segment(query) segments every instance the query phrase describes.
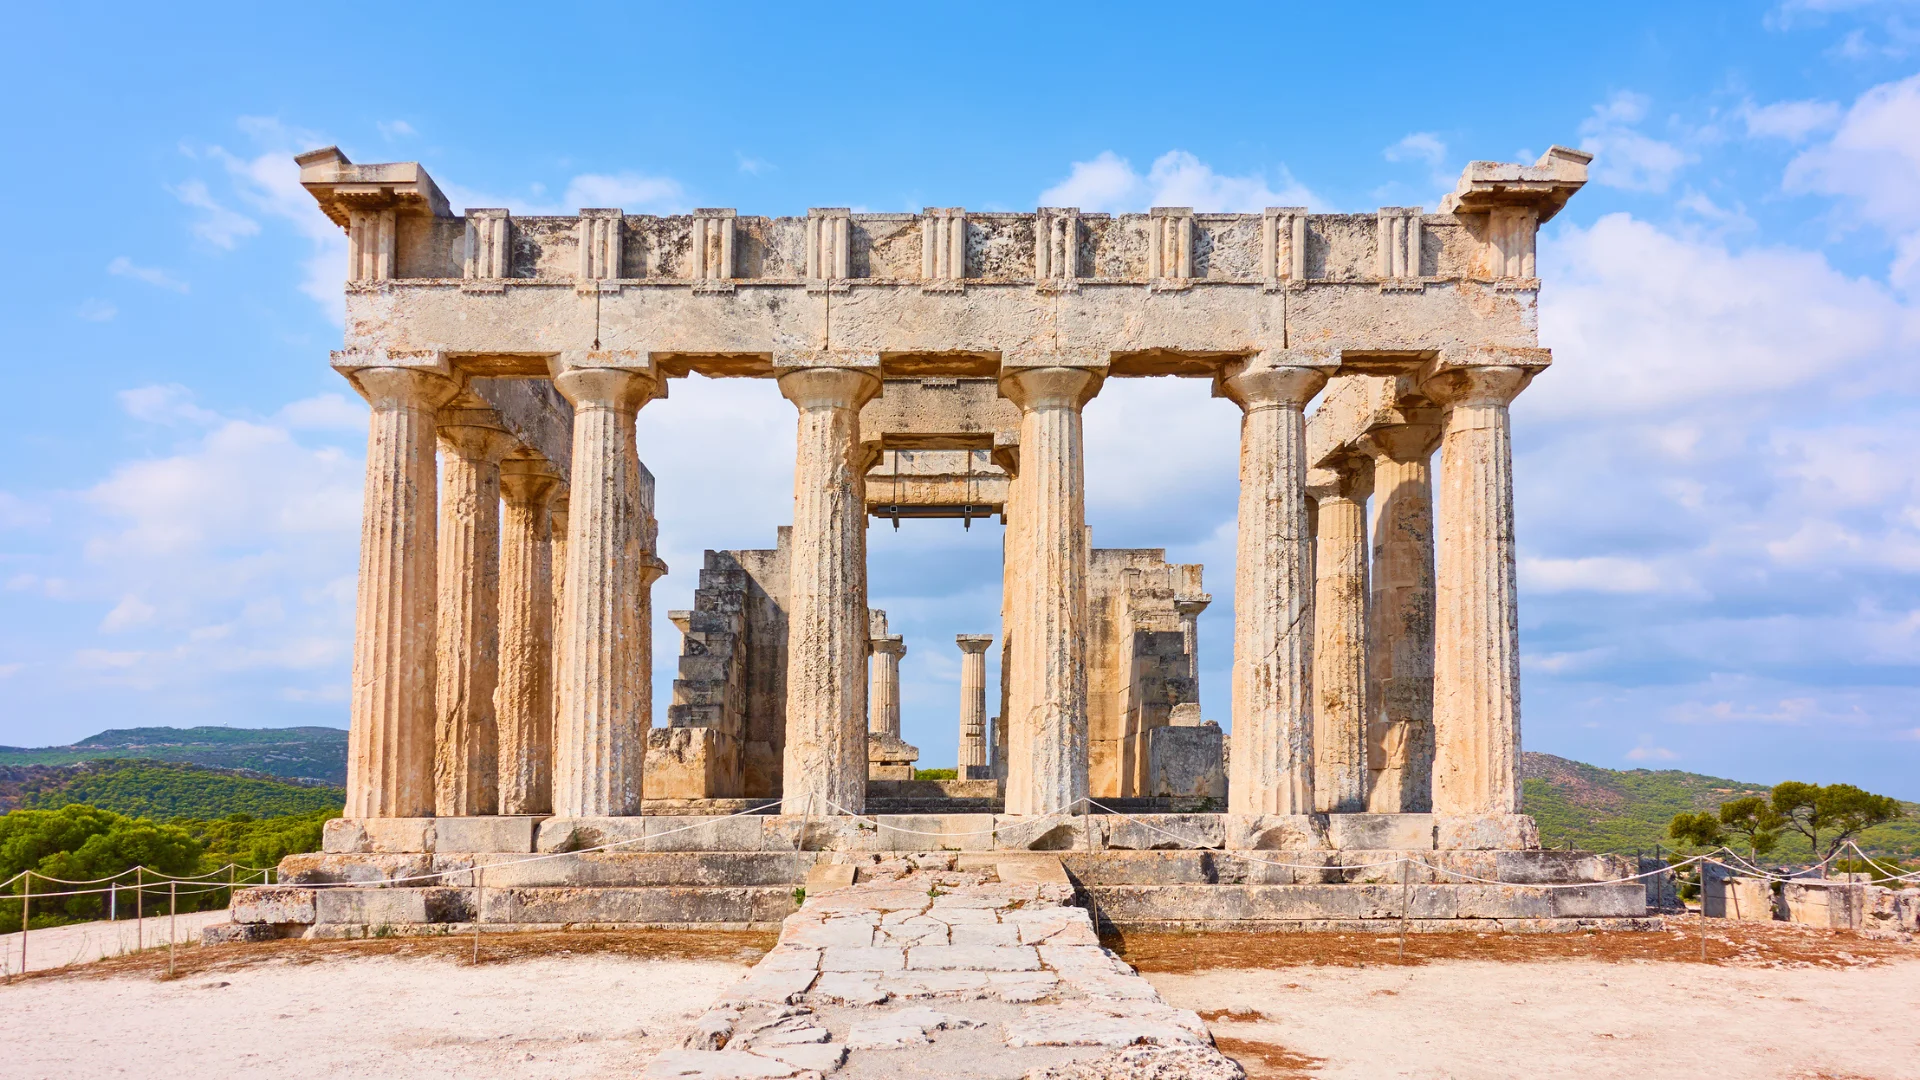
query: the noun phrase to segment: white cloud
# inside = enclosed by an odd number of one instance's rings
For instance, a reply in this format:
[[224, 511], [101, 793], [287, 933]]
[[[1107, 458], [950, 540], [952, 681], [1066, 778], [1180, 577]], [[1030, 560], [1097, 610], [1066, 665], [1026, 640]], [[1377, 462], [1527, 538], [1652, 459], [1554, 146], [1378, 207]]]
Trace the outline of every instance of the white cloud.
[[376, 122], [377, 129], [383, 137], [389, 141], [412, 136], [418, 133], [406, 120], [393, 120]]
[[1155, 206], [1190, 206], [1201, 212], [1258, 212], [1267, 206], [1300, 205], [1324, 208], [1324, 203], [1293, 178], [1283, 165], [1277, 170], [1278, 190], [1262, 175], [1233, 176], [1219, 173], [1190, 153], [1175, 149], [1156, 158], [1145, 177], [1137, 173], [1126, 159], [1106, 150], [1090, 161], [1073, 163], [1067, 179], [1041, 193], [1037, 203], [1047, 206], [1075, 206], [1090, 212], [1143, 211]]
[[[0, 528], [21, 528], [45, 525], [52, 517], [44, 505], [31, 503], [12, 493], [0, 491]], [[21, 575], [9, 580], [8, 588], [14, 588], [13, 582], [19, 580]]]
[[1672, 761], [1680, 756], [1672, 750], [1652, 744], [1652, 737], [1642, 737], [1641, 742], [1625, 754], [1627, 760], [1638, 762], [1653, 761]]
[[184, 294], [190, 290], [188, 284], [172, 276], [169, 272], [159, 268], [143, 267], [136, 264], [127, 256], [119, 256], [112, 260], [107, 267], [107, 272], [116, 276], [129, 277], [157, 287], [164, 288]]
[[1920, 287], [1920, 74], [1871, 88], [1854, 102], [1829, 143], [1803, 151], [1788, 167], [1783, 184], [1787, 191], [1819, 193], [1844, 198], [1861, 221], [1894, 231], [1896, 252], [1891, 276], [1896, 285]]
[[121, 391], [118, 396], [124, 411], [136, 419], [148, 422], [165, 424], [186, 423], [197, 425], [207, 424], [219, 418], [217, 414], [195, 405], [190, 390], [177, 384], [147, 386]]
[[288, 126], [275, 118], [240, 117], [236, 125], [264, 149], [251, 157], [239, 156], [218, 145], [199, 150], [185, 149], [191, 157], [207, 156], [221, 164], [239, 199], [255, 210], [292, 226], [310, 245], [300, 289], [320, 304], [337, 324], [344, 320], [344, 286], [346, 270], [346, 241], [343, 231], [325, 216], [309, 194], [300, 185], [293, 155], [321, 146], [329, 141], [316, 133]]
[[96, 298], [89, 298], [81, 303], [75, 312], [76, 317], [89, 322], [103, 323], [113, 320], [118, 314], [117, 308], [109, 302]]
[[150, 622], [156, 613], [156, 609], [136, 595], [128, 593], [103, 619], [100, 628], [103, 633], [115, 633], [139, 626]]
[[328, 430], [365, 431], [369, 411], [362, 402], [337, 393], [327, 393], [294, 402], [282, 408], [276, 415], [284, 425], [295, 430]]
[[1778, 102], [1757, 107], [1749, 103], [1740, 112], [1749, 136], [1778, 138], [1796, 142], [1802, 141], [1812, 134], [1832, 127], [1840, 118], [1840, 107], [1834, 102], [1812, 100]]
[[1434, 134], [1429, 132], [1416, 132], [1407, 135], [1383, 151], [1384, 158], [1391, 162], [1416, 161], [1424, 162], [1430, 166], [1437, 166], [1444, 161], [1447, 151], [1446, 144]]
[[240, 238], [254, 235], [259, 232], [259, 222], [223, 206], [213, 199], [203, 181], [191, 180], [169, 190], [182, 202], [203, 212], [193, 226], [193, 233], [209, 243], [224, 250], [233, 250]]
[[737, 153], [738, 168], [741, 173], [757, 176], [776, 168], [770, 162], [759, 158]]
[[1530, 557], [1519, 560], [1518, 569], [1520, 581], [1527, 589], [1542, 593], [1576, 592], [1647, 593], [1666, 591], [1684, 583], [1673, 582], [1657, 568], [1643, 561], [1615, 556], [1594, 556], [1578, 558], [1552, 558]]
[[573, 209], [615, 207], [633, 211], [668, 214], [685, 212], [690, 206], [681, 185], [671, 178], [648, 176], [631, 172], [621, 172], [617, 174], [584, 174], [574, 177], [568, 186], [562, 202]]
[[20, 662], [14, 662], [10, 663], [0, 664], [0, 679], [5, 679], [10, 678], [24, 669], [26, 665]]
[[1698, 159], [1696, 155], [1673, 144], [1644, 134], [1633, 127], [1645, 118], [1650, 102], [1645, 96], [1629, 92], [1620, 92], [1594, 108], [1592, 115], [1581, 124], [1581, 148], [1596, 154], [1591, 176], [1596, 183], [1634, 191], [1665, 192], [1681, 168]]

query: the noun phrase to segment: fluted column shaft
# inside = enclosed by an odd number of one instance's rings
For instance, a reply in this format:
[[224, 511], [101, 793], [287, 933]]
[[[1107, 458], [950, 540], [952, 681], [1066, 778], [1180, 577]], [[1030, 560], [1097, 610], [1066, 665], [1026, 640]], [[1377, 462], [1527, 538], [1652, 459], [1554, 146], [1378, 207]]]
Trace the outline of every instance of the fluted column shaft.
[[1000, 378], [1001, 393], [1021, 406], [1019, 523], [1009, 530], [1009, 564], [1019, 568], [1010, 581], [1012, 616], [1008, 778], [1005, 808], [1010, 815], [1082, 811], [1088, 783], [1087, 679], [1086, 675], [1087, 561], [1081, 407], [1099, 385], [1097, 373], [1062, 366], [1011, 371]]
[[500, 463], [514, 444], [491, 411], [460, 409], [443, 413], [439, 433], [443, 456], [438, 545], [438, 629], [435, 800], [437, 816], [491, 815], [498, 812], [498, 742], [494, 695], [499, 677]]
[[[550, 572], [552, 608], [551, 615], [552, 638], [550, 686], [552, 695], [551, 716], [556, 722], [560, 714], [561, 670], [564, 659], [563, 639], [566, 622], [564, 615], [564, 600], [567, 569], [567, 534], [569, 530], [569, 506], [568, 489], [563, 487], [552, 501], [550, 508]], [[551, 780], [549, 776], [549, 793], [551, 789]]]
[[559, 816], [636, 815], [640, 813], [647, 730], [651, 723], [650, 587], [658, 561], [646, 546], [651, 504], [650, 480], [638, 459], [635, 438], [636, 412], [652, 393], [653, 381], [642, 373], [608, 368], [581, 368], [561, 372], [554, 383], [574, 406], [571, 482], [563, 609], [560, 708], [554, 733], [553, 810]]
[[503, 530], [500, 565], [500, 678], [495, 698], [499, 743], [499, 799], [502, 814], [546, 814], [552, 810], [553, 654], [553, 607], [550, 502], [561, 484], [551, 466], [539, 460], [510, 459], [502, 464]]
[[1436, 422], [1399, 425], [1370, 432], [1366, 441], [1373, 451], [1374, 485], [1371, 518], [1373, 556], [1371, 570], [1368, 768], [1370, 773], [1369, 810], [1376, 813], [1423, 813], [1432, 810], [1435, 549], [1430, 457], [1439, 436], [1438, 410], [1427, 410]]
[[963, 654], [960, 685], [960, 723], [957, 764], [962, 771], [960, 779], [969, 779], [964, 770], [969, 767], [983, 767], [989, 764], [986, 730], [986, 700], [985, 653], [992, 641], [992, 635], [958, 635], [956, 641]]
[[1433, 811], [1445, 815], [1518, 814], [1520, 802], [1519, 672], [1509, 403], [1529, 378], [1525, 369], [1498, 366], [1447, 370], [1427, 382], [1426, 391], [1444, 405], [1435, 624]]
[[433, 372], [380, 367], [356, 372], [353, 381], [371, 405], [357, 595], [345, 815], [350, 818], [427, 816], [433, 812], [437, 543], [436, 413], [458, 390], [452, 381]]
[[1243, 409], [1237, 551], [1229, 812], [1239, 814], [1307, 814], [1314, 809], [1311, 681], [1312, 611], [1311, 552], [1305, 493], [1304, 406], [1327, 380], [1322, 370], [1305, 367], [1252, 367], [1243, 363], [1232, 368], [1222, 380], [1223, 388]]
[[866, 582], [864, 462], [859, 460], [859, 408], [881, 388], [876, 375], [843, 367], [792, 370], [779, 378], [780, 389], [799, 409], [791, 556], [787, 680], [787, 728], [783, 762], [783, 814], [863, 813], [867, 772], [867, 710], [865, 669], [869, 640]]
[[900, 736], [899, 666], [906, 649], [901, 636], [874, 638], [871, 643], [869, 706], [869, 732], [897, 740]]
[[1187, 675], [1192, 684], [1193, 702], [1199, 703], [1199, 679], [1200, 667], [1198, 659], [1198, 617], [1209, 605], [1212, 597], [1205, 595], [1194, 597], [1175, 597], [1174, 606], [1180, 622], [1184, 650], [1187, 661]]
[[1329, 473], [1326, 485], [1316, 488], [1313, 686], [1316, 707], [1314, 734], [1316, 810], [1353, 814], [1367, 810], [1367, 569], [1368, 553], [1365, 503], [1370, 483], [1370, 466], [1363, 460]]

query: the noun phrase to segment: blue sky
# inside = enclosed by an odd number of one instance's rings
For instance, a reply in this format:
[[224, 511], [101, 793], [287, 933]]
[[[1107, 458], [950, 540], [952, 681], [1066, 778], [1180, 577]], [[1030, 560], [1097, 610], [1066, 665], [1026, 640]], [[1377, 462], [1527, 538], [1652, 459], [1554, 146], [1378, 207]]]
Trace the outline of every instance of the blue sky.
[[[357, 161], [421, 160], [459, 208], [683, 210], [699, 204], [781, 215], [811, 206], [1141, 209], [1156, 203], [1239, 211], [1303, 203], [1327, 212], [1437, 202], [1468, 159], [1530, 160], [1556, 141], [1595, 151], [1594, 182], [1545, 230], [1541, 335], [1557, 362], [1515, 405], [1526, 746], [1614, 767], [1680, 767], [1757, 781], [1844, 780], [1920, 799], [1920, 364], [1920, 6], [1829, 1], [1767, 5], [1624, 4], [1461, 19], [1457, 5], [1408, 6], [1374, 19], [1317, 7], [1221, 6], [1173, 17], [1162, 6], [758, 7], [357, 6], [179, 12], [20, 3], [0, 50], [17, 91], [1, 122], [12, 166], [0, 172], [16, 269], [0, 299], [10, 339], [0, 507], [0, 744], [55, 744], [127, 724], [344, 725], [365, 410], [325, 363], [336, 342], [345, 242], [295, 185], [291, 154], [335, 142]], [[1237, 413], [1193, 381], [1115, 380], [1087, 407], [1089, 516], [1099, 546], [1159, 546], [1205, 565], [1215, 604], [1203, 619], [1203, 707], [1226, 721]], [[767, 384], [689, 380], [640, 415], [640, 450], [658, 479], [663, 555], [675, 569], [654, 588], [660, 719], [677, 639], [663, 612], [689, 604], [701, 548], [766, 546], [790, 514], [793, 411]], [[931, 765], [954, 760], [960, 633], [996, 630], [1000, 529], [922, 522], [871, 531], [871, 593], [906, 638], [904, 727]]]

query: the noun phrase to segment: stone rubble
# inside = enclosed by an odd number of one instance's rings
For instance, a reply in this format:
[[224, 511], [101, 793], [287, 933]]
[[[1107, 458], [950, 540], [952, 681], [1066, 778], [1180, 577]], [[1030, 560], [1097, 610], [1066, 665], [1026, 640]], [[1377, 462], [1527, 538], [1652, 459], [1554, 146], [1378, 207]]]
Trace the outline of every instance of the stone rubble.
[[785, 919], [779, 942], [750, 973], [698, 1020], [681, 1048], [659, 1054], [641, 1074], [648, 1080], [745, 1080], [836, 1076], [1086, 1080], [1108, 1076], [1156, 1080], [1241, 1080], [1245, 1073], [1216, 1049], [1198, 1014], [1169, 1006], [1125, 963], [1101, 946], [1087, 912], [1072, 905], [1073, 889], [1056, 858], [1009, 857], [1003, 869], [957, 853], [897, 857], [873, 856], [859, 867], [855, 884], [809, 895], [800, 911]]

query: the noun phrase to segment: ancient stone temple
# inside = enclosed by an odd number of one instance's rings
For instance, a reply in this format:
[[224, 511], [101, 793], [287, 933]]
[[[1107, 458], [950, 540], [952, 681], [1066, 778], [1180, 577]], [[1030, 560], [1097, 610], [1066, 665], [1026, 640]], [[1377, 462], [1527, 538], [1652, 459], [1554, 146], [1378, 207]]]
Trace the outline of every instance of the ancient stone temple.
[[[817, 864], [875, 850], [1057, 850], [1109, 917], [1147, 922], [1367, 919], [1393, 903], [1425, 903], [1432, 918], [1548, 919], [1642, 914], [1619, 889], [1473, 893], [1471, 882], [1599, 882], [1607, 867], [1539, 852], [1519, 800], [1519, 691], [1509, 404], [1550, 362], [1536, 338], [1535, 232], [1585, 183], [1589, 155], [1555, 146], [1533, 164], [1472, 163], [1439, 207], [1323, 215], [1285, 206], [1239, 215], [1172, 206], [1117, 216], [1046, 207], [1031, 213], [856, 214], [836, 207], [771, 218], [717, 208], [664, 217], [593, 208], [558, 218], [452, 207], [419, 164], [355, 165], [333, 147], [300, 156], [301, 182], [349, 238], [345, 341], [332, 363], [372, 404], [356, 629], [347, 810], [310, 872], [319, 880], [352, 855], [573, 851], [617, 844], [633, 860], [673, 850], [767, 855], [720, 922], [755, 922]], [[1203, 380], [1242, 411], [1232, 642], [1231, 702], [1200, 703], [1198, 615], [1211, 601], [1199, 565], [1169, 563], [1162, 549], [1097, 549], [1086, 523], [1082, 417], [1109, 380], [1160, 376]], [[688, 374], [766, 381], [798, 414], [792, 519], [770, 550], [706, 552], [691, 609], [670, 614], [683, 639], [671, 703], [652, 701], [652, 585], [662, 574], [651, 476], [634, 436]], [[923, 764], [900, 732], [900, 659], [909, 646], [868, 603], [865, 534], [871, 523], [933, 518], [1004, 529], [1002, 624], [961, 636], [960, 781], [915, 792], [911, 819], [888, 814]], [[616, 901], [553, 892], [580, 882], [552, 865], [473, 918], [503, 923], [626, 922]], [[1458, 868], [1416, 880], [1428, 902], [1366, 892], [1371, 855], [1399, 851]], [[1309, 889], [1228, 915], [1197, 896], [1228, 887]], [[1284, 876], [1227, 855], [1254, 850], [1295, 854]], [[1209, 853], [1203, 863], [1128, 861], [1170, 851]], [[998, 650], [999, 694], [987, 688], [988, 652]]]

